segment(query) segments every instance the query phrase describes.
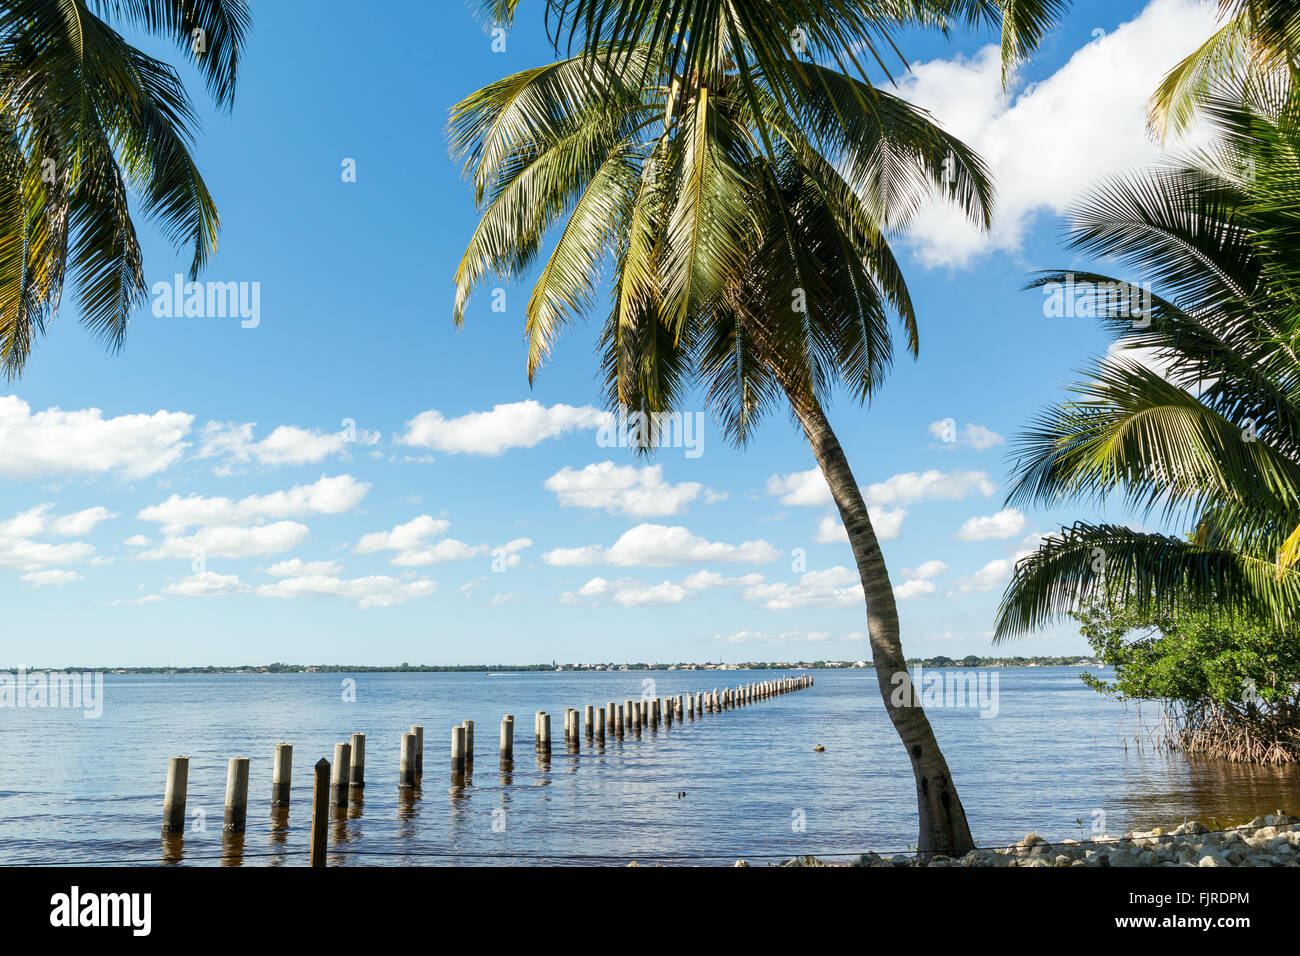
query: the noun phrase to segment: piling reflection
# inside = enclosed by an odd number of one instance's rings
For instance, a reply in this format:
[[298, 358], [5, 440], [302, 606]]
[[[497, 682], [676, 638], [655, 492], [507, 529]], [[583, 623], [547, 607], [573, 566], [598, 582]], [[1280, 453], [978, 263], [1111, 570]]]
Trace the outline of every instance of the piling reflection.
[[417, 826], [421, 805], [421, 791], [416, 777], [417, 785], [398, 787], [397, 810], [398, 827], [397, 834], [399, 839], [408, 839], [414, 837], [417, 831]]
[[287, 842], [289, 829], [289, 808], [285, 806], [271, 808], [270, 840], [271, 844], [283, 844]]
[[166, 833], [162, 835], [161, 845], [161, 863], [166, 864], [176, 864], [182, 862], [184, 858], [184, 833]]
[[222, 851], [220, 866], [225, 867], [235, 867], [242, 866], [245, 844], [245, 834], [241, 832], [233, 832], [225, 831], [222, 837]]

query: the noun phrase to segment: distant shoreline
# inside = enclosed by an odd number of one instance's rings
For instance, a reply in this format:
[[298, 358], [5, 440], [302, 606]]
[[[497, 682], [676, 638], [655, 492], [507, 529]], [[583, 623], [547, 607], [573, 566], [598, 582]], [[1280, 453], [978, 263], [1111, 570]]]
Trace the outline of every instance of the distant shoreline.
[[[264, 674], [357, 673], [417, 673], [476, 672], [499, 673], [554, 672], [577, 673], [655, 671], [824, 670], [873, 669], [873, 662], [804, 661], [800, 662], [748, 662], [735, 664], [703, 663], [650, 664], [646, 663], [609, 664], [559, 664], [503, 665], [493, 664], [459, 665], [305, 665], [274, 663], [270, 665], [94, 667], [77, 666], [53, 667], [24, 666], [6, 668], [12, 673], [21, 669], [29, 672], [50, 671], [96, 671], [115, 674]], [[969, 656], [958, 660], [940, 656], [932, 658], [909, 658], [906, 665], [938, 668], [1098, 666], [1096, 659], [1086, 657], [1018, 657], [990, 658]]]

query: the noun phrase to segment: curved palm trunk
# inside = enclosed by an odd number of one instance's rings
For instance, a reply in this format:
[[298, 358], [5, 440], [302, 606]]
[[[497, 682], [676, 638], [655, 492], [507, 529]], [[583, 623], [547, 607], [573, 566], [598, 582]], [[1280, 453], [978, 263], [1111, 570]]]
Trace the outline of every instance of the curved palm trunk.
[[918, 852], [923, 862], [937, 854], [959, 857], [975, 848], [967, 820], [946, 762], [915, 692], [901, 695], [899, 687], [911, 687], [902, 650], [897, 609], [890, 579], [866, 506], [845, 455], [818, 401], [777, 371], [777, 375], [810, 444], [841, 515], [857, 565], [866, 600], [868, 634], [880, 691], [890, 718], [911, 759], [916, 785], [920, 822]]

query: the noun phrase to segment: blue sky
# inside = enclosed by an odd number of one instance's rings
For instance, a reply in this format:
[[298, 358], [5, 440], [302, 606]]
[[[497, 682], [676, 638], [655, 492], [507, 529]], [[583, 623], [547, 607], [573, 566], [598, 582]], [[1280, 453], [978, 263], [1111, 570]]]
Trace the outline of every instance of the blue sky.
[[[72, 295], [19, 381], [0, 387], [0, 597], [6, 608], [0, 663], [37, 665], [470, 662], [866, 659], [864, 607], [809, 454], [788, 416], [774, 415], [742, 453], [706, 422], [699, 456], [666, 448], [650, 464], [598, 443], [595, 328], [574, 326], [530, 389], [521, 321], [528, 285], [507, 288], [505, 312], [493, 312], [490, 288], [472, 300], [463, 330], [451, 324], [452, 273], [475, 220], [471, 192], [446, 154], [442, 133], [450, 104], [503, 75], [550, 59], [538, 11], [525, 8], [500, 54], [463, 4], [294, 2], [260, 5], [232, 116], [211, 112], [200, 84], [186, 75], [205, 120], [197, 157], [222, 212], [221, 249], [202, 279], [260, 284], [260, 321], [135, 315], [124, 352], [108, 355], [79, 328]], [[999, 176], [1001, 213], [991, 235], [976, 236], [936, 208], [898, 240], [922, 327], [921, 360], [901, 361], [871, 409], [841, 398], [829, 413], [882, 529], [910, 656], [989, 654], [993, 613], [1013, 560], [1040, 533], [1102, 512], [1079, 503], [1053, 511], [1004, 512], [1008, 441], [1108, 343], [1088, 319], [1044, 317], [1042, 293], [1020, 291], [1032, 269], [1078, 265], [1060, 246], [1061, 212], [1091, 180], [1148, 163], [1158, 152], [1142, 131], [1142, 101], [1167, 68], [1209, 34], [1211, 16], [1194, 0], [1080, 3], [1002, 98], [989, 36], [905, 37], [913, 71], [901, 89], [981, 152]], [[1067, 624], [997, 653], [1075, 653], [1087, 648]], [[183, 270], [183, 259], [144, 227], [145, 269], [150, 285]], [[937, 424], [952, 419], [958, 441], [942, 442]], [[356, 182], [343, 181], [344, 160], [355, 160]]]

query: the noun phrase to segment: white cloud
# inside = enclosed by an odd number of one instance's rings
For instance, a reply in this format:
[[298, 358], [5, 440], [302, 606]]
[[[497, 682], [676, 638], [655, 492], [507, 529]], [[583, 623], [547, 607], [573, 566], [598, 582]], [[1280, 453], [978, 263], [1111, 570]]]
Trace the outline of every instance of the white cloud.
[[[490, 549], [485, 545], [471, 545], [455, 539], [445, 538], [434, 543], [429, 540], [444, 534], [450, 526], [450, 522], [425, 514], [385, 532], [375, 532], [363, 536], [354, 549], [357, 553], [368, 554], [386, 550], [398, 552], [389, 562], [396, 566], [413, 567], [466, 559], [485, 553]], [[531, 544], [528, 539], [518, 539], [510, 545], [512, 551]]]
[[668, 566], [702, 562], [765, 563], [776, 559], [780, 553], [768, 542], [760, 540], [747, 541], [736, 545], [709, 541], [693, 534], [683, 527], [645, 523], [628, 530], [608, 550], [597, 545], [574, 548], [561, 548], [546, 552], [542, 559], [549, 564], [559, 566], [587, 566], [601, 564], [620, 566]]
[[668, 581], [649, 583], [633, 578], [621, 578], [613, 581], [597, 576], [589, 580], [577, 590], [560, 595], [559, 601], [566, 604], [599, 603], [608, 600], [625, 607], [649, 607], [674, 605], [702, 592], [727, 588], [755, 586], [762, 583], [764, 577], [757, 573], [730, 578], [714, 571], [698, 571], [678, 582]]
[[336, 515], [355, 509], [372, 486], [347, 474], [334, 477], [323, 477], [311, 485], [298, 485], [286, 490], [263, 495], [252, 495], [238, 501], [223, 497], [210, 498], [192, 494], [184, 498], [174, 494], [164, 502], [140, 510], [139, 519], [161, 523], [166, 534], [176, 534], [195, 526], [216, 526], [244, 524], [266, 519], [280, 519], [315, 514]]
[[544, 441], [577, 429], [596, 429], [609, 419], [609, 414], [591, 406], [576, 407], [562, 404], [546, 407], [534, 400], [496, 405], [491, 411], [471, 413], [449, 420], [436, 410], [423, 411], [407, 424], [407, 430], [400, 440], [402, 444], [433, 449], [445, 452], [497, 456], [512, 448], [531, 448]]
[[193, 415], [160, 411], [152, 415], [134, 414], [105, 419], [101, 410], [93, 408], [70, 411], [52, 408], [33, 414], [29, 404], [13, 395], [0, 398], [0, 468], [0, 476], [22, 479], [62, 474], [100, 474], [116, 472], [126, 478], [139, 478], [155, 474], [175, 464], [187, 446], [182, 439], [189, 433]]
[[958, 579], [956, 587], [957, 593], [983, 592], [1003, 587], [1010, 580], [1015, 564], [1016, 558], [1004, 558], [991, 561], [973, 574]]
[[436, 590], [436, 582], [425, 579], [403, 581], [387, 576], [371, 576], [354, 579], [343, 579], [334, 575], [309, 574], [300, 576], [288, 577], [274, 583], [258, 586], [255, 593], [260, 596], [286, 599], [325, 596], [331, 596], [357, 600], [362, 608], [393, 606], [414, 598], [428, 596]]
[[217, 470], [221, 474], [231, 473], [236, 466], [253, 462], [265, 466], [298, 465], [318, 462], [331, 455], [347, 455], [351, 445], [370, 446], [379, 443], [379, 433], [356, 429], [355, 424], [349, 424], [336, 434], [283, 425], [276, 428], [264, 439], [254, 440], [255, 423], [208, 422], [202, 430], [199, 450], [194, 457], [201, 459], [219, 457], [225, 460]]
[[941, 443], [940, 447], [952, 449], [960, 447], [968, 447], [980, 452], [1005, 443], [1003, 436], [985, 426], [968, 422], [958, 430], [954, 421], [948, 419], [934, 422], [929, 426], [929, 433]]
[[948, 567], [943, 561], [935, 559], [924, 562], [914, 569], [904, 569], [902, 573], [908, 579], [928, 580], [943, 575], [948, 571]]
[[44, 570], [29, 572], [22, 575], [20, 579], [35, 587], [54, 586], [59, 586], [82, 579], [81, 575], [73, 571], [57, 569]]
[[337, 575], [342, 569], [337, 561], [317, 561], [305, 562], [298, 558], [294, 558], [271, 565], [265, 572], [276, 577], [298, 577], [306, 575]]
[[773, 582], [754, 585], [744, 591], [745, 598], [768, 608], [782, 610], [809, 607], [846, 607], [861, 603], [865, 600], [857, 572], [841, 566], [837, 566], [825, 570], [806, 572], [795, 585], [784, 582]]
[[159, 594], [149, 594], [136, 599], [120, 599], [109, 602], [109, 606], [142, 606], [161, 602], [165, 599]]
[[[745, 629], [728, 635], [717, 634], [713, 639], [730, 643], [758, 643], [823, 642], [831, 639], [831, 635], [827, 632], [821, 631], [810, 632], [794, 631], [773, 634]], [[859, 639], [857, 635], [847, 635], [840, 640], [848, 640]]]
[[51, 531], [55, 534], [63, 536], [79, 536], [91, 532], [97, 525], [106, 520], [118, 517], [102, 506], [97, 506], [57, 518], [51, 522]]
[[[877, 509], [885, 505], [901, 505], [930, 500], [961, 500], [973, 494], [979, 494], [988, 497], [995, 493], [996, 487], [984, 471], [958, 470], [947, 472], [932, 469], [922, 473], [906, 473], [894, 475], [885, 481], [871, 484], [861, 490], [869, 509]], [[819, 469], [815, 468], [808, 471], [772, 476], [767, 483], [767, 493], [781, 496], [781, 503], [790, 505], [819, 506], [832, 502], [829, 489]]]
[[936, 470], [898, 474], [883, 482], [870, 484], [863, 493], [869, 507], [891, 504], [897, 505], [926, 501], [945, 500], [958, 501], [973, 495], [991, 496], [998, 490], [985, 471], [968, 471], [959, 469], [947, 473]]
[[956, 535], [957, 539], [965, 541], [978, 541], [994, 539], [1007, 539], [1019, 535], [1024, 529], [1026, 522], [1024, 514], [1016, 508], [1008, 508], [990, 516], [976, 516], [965, 521]]
[[212, 597], [248, 593], [249, 588], [236, 574], [221, 574], [210, 571], [204, 571], [186, 577], [180, 581], [163, 588], [164, 593], [188, 597]]
[[701, 483], [685, 482], [675, 485], [663, 479], [662, 465], [638, 467], [629, 465], [623, 466], [607, 461], [589, 465], [579, 471], [567, 466], [546, 480], [545, 487], [556, 494], [561, 504], [568, 507], [603, 509], [612, 514], [623, 514], [641, 517], [658, 517], [678, 514], [705, 489]]
[[759, 584], [764, 580], [763, 575], [756, 573], [734, 577], [729, 577], [714, 571], [702, 570], [687, 576], [682, 582], [682, 586], [690, 590], [695, 591], [715, 590], [720, 588], [753, 586]]
[[495, 595], [490, 599], [489, 606], [496, 607], [518, 602], [522, 600], [520, 596], [512, 592], [503, 592]]
[[282, 521], [270, 524], [251, 527], [203, 527], [191, 536], [170, 535], [156, 546], [140, 552], [138, 556], [144, 560], [193, 559], [197, 554], [209, 558], [215, 557], [242, 558], [280, 553], [299, 546], [310, 533], [307, 527], [296, 522]]
[[[903, 522], [908, 514], [906, 509], [891, 509], [882, 507], [870, 510], [870, 519], [878, 540], [895, 540], [900, 536]], [[842, 521], [835, 515], [827, 515], [819, 520], [814, 539], [820, 543], [848, 543], [848, 535]]]
[[1008, 100], [1001, 89], [999, 48], [987, 45], [975, 57], [913, 63], [900, 85], [901, 96], [930, 111], [943, 127], [960, 138], [987, 161], [998, 185], [997, 213], [991, 234], [979, 234], [950, 204], [936, 203], [923, 210], [912, 224], [909, 235], [924, 263], [933, 266], [964, 266], [991, 250], [1016, 251], [1036, 213], [1060, 214], [1082, 193], [1106, 175], [1148, 165], [1161, 154], [1145, 131], [1147, 100], [1169, 69], [1208, 38], [1215, 25], [1213, 5], [1190, 0], [1153, 0], [1136, 18], [1081, 48], [1053, 75]]
[[933, 581], [917, 579], [907, 581], [893, 588], [895, 597], [900, 600], [909, 600], [934, 594], [939, 590]]
[[798, 506], [820, 506], [831, 503], [833, 499], [829, 488], [822, 473], [818, 467], [807, 471], [773, 476], [768, 479], [766, 487], [769, 494], [781, 496], [781, 503]]
[[102, 509], [91, 509], [71, 515], [56, 517], [50, 515], [52, 504], [42, 504], [0, 522], [0, 566], [29, 572], [42, 570], [48, 566], [95, 561], [96, 549], [87, 542], [54, 542], [35, 540], [44, 536], [66, 536], [93, 528]]
[[370, 533], [362, 537], [354, 550], [362, 554], [374, 553], [381, 550], [408, 551], [421, 546], [426, 539], [442, 535], [450, 526], [450, 522], [423, 514], [404, 524], [394, 527], [391, 531]]

